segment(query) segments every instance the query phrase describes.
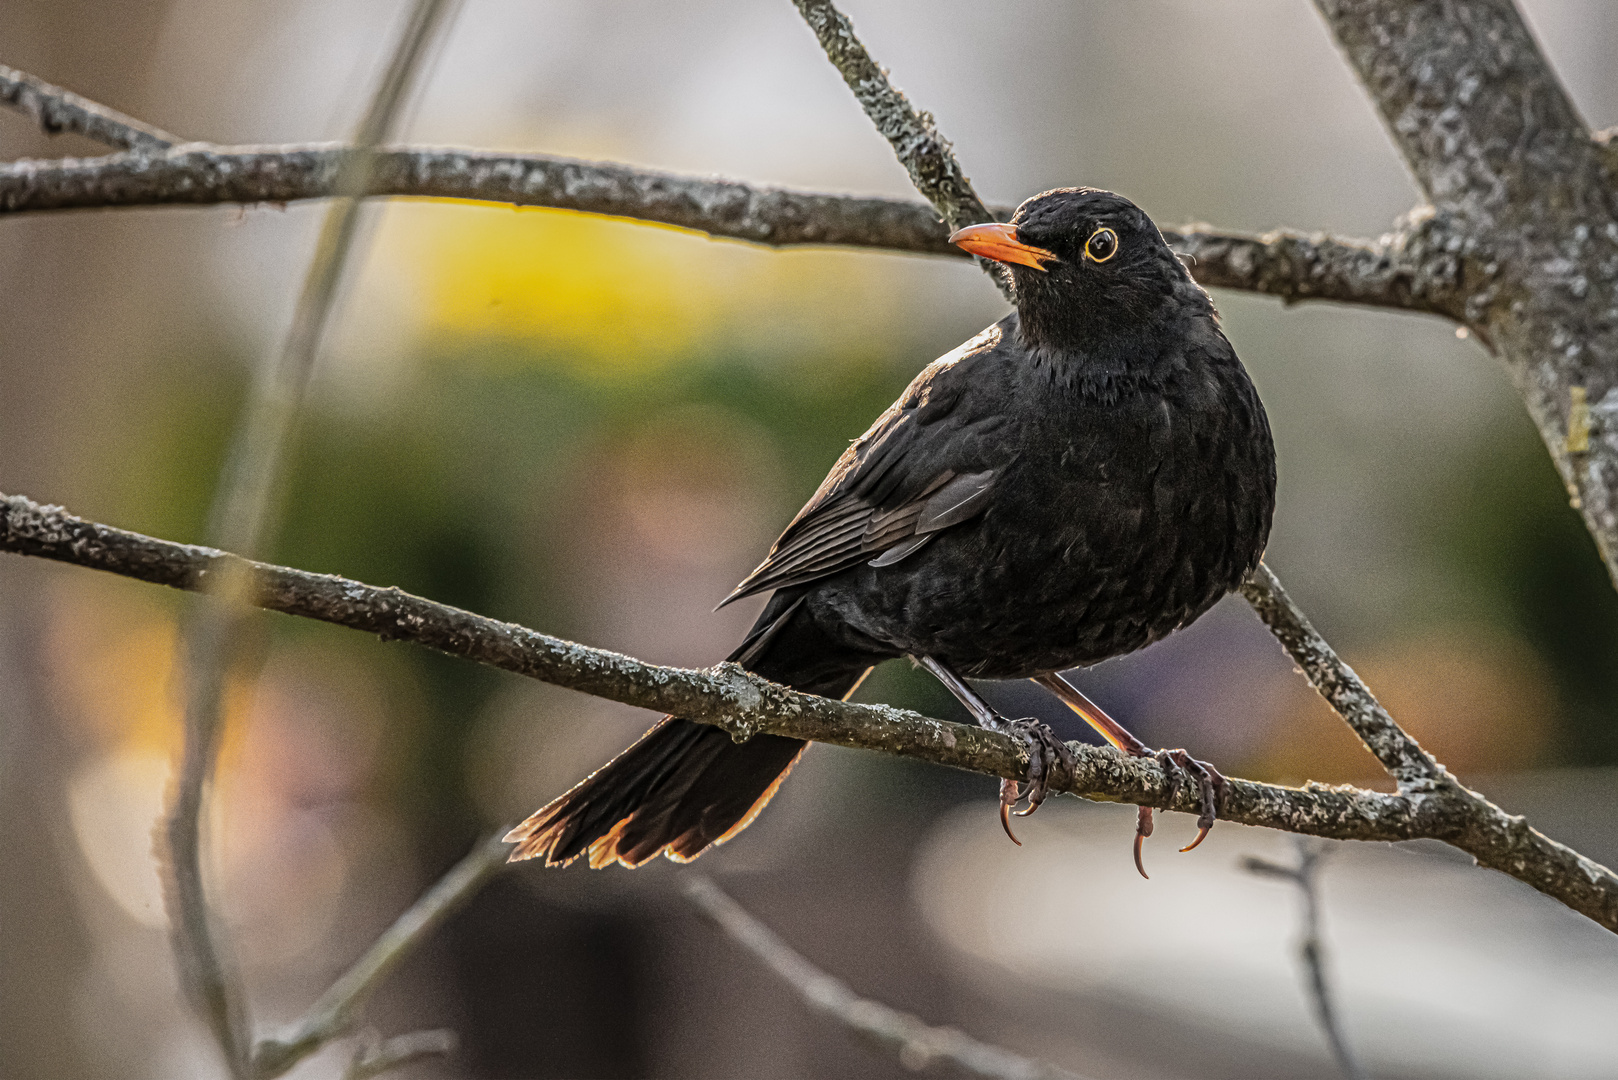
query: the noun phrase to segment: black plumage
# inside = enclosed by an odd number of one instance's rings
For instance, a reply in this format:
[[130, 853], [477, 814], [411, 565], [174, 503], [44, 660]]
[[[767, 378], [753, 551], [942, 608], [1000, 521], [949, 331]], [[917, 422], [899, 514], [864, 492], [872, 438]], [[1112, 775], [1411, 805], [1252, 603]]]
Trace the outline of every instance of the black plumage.
[[[1266, 415], [1249, 378], [1219, 326], [1214, 308], [1144, 213], [1120, 195], [1089, 189], [1059, 189], [1028, 200], [1009, 224], [962, 230], [956, 242], [1011, 267], [1016, 311], [922, 371], [901, 396], [843, 455], [761, 564], [725, 601], [775, 589], [775, 595], [732, 659], [773, 680], [813, 693], [846, 696], [875, 662], [906, 654], [923, 661], [962, 697], [984, 725], [1014, 729], [1030, 741], [1034, 806], [1062, 748], [1036, 726], [998, 719], [957, 677], [1038, 678], [1138, 649], [1193, 621], [1247, 576], [1265, 548], [1274, 505], [1275, 457]], [[513, 831], [514, 857], [565, 862], [588, 850], [592, 865], [636, 864], [660, 852], [685, 860], [745, 827], [773, 792], [805, 744], [769, 735], [736, 745], [721, 731], [669, 717], [617, 758]]]

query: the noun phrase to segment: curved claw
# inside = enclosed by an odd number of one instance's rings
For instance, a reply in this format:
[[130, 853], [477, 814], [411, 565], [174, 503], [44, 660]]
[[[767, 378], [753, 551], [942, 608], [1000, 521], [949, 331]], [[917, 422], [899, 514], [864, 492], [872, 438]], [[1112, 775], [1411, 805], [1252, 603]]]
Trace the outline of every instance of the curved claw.
[[1188, 852], [1199, 846], [1211, 831], [1212, 825], [1200, 825], [1197, 837], [1190, 844], [1183, 848], [1179, 849], [1181, 853]]
[[1002, 780], [999, 813], [1000, 820], [1004, 830], [1009, 839], [1018, 846], [1022, 846], [1020, 841], [1013, 832], [1010, 824], [1009, 815], [1018, 798], [1016, 781]]
[[1193, 758], [1184, 750], [1162, 750], [1155, 755], [1162, 764], [1168, 781], [1169, 795], [1171, 800], [1178, 791], [1182, 771], [1197, 782], [1200, 799], [1200, 813], [1197, 821], [1199, 832], [1195, 839], [1179, 851], [1186, 852], [1196, 849], [1206, 838], [1217, 819], [1217, 803], [1226, 779], [1211, 765]]
[[1143, 879], [1149, 880], [1149, 876], [1143, 867], [1143, 847], [1145, 839], [1152, 834], [1154, 825], [1153, 820], [1153, 809], [1148, 806], [1139, 806], [1138, 811], [1137, 829], [1133, 849], [1135, 866]]

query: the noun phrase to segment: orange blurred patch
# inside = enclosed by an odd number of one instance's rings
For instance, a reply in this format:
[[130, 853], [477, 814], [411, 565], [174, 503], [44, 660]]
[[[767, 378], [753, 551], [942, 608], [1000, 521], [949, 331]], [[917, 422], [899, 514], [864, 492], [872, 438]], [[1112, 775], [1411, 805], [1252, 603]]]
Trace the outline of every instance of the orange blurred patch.
[[[76, 736], [97, 751], [176, 754], [180, 751], [183, 706], [176, 659], [179, 639], [178, 606], [141, 593], [150, 587], [89, 578], [61, 582], [52, 595], [46, 650], [55, 707]], [[220, 747], [222, 761], [239, 757], [241, 724], [227, 721], [243, 715], [250, 703], [254, 673], [241, 670], [228, 680], [224, 705], [226, 736]]]
[[[1441, 762], [1459, 775], [1525, 769], [1541, 763], [1557, 725], [1557, 702], [1547, 671], [1538, 657], [1521, 641], [1485, 631], [1451, 627], [1374, 652], [1352, 665], [1392, 715]], [[1311, 779], [1330, 782], [1386, 780], [1374, 759], [1324, 701], [1300, 678], [1280, 714], [1285, 718], [1251, 768], [1256, 775], [1289, 783]]]

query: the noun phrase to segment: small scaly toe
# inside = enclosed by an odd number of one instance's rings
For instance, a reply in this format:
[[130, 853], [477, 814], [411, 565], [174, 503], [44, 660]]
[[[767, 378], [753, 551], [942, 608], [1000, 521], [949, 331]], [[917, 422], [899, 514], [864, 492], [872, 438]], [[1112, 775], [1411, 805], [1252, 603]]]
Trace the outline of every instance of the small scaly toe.
[[1049, 726], [1029, 718], [1011, 722], [1012, 729], [1022, 736], [1027, 746], [1029, 759], [1026, 796], [1028, 805], [1016, 814], [1021, 817], [1030, 816], [1046, 799], [1058, 763], [1072, 775], [1074, 761], [1071, 751]]
[[1200, 812], [1197, 821], [1199, 832], [1195, 839], [1180, 851], [1185, 853], [1199, 846], [1206, 838], [1217, 819], [1217, 802], [1224, 789], [1225, 779], [1211, 764], [1194, 759], [1184, 750], [1166, 752], [1176, 765], [1195, 778], [1198, 784], [1200, 800]]
[[[1176, 796], [1182, 783], [1182, 776], [1172, 752], [1167, 750], [1161, 750], [1151, 755], [1157, 759], [1163, 768], [1165, 776], [1165, 802], [1172, 802]], [[1140, 805], [1135, 844], [1135, 860], [1137, 868], [1143, 878], [1149, 878], [1143, 867], [1142, 852], [1144, 840], [1153, 833], [1153, 807]]]

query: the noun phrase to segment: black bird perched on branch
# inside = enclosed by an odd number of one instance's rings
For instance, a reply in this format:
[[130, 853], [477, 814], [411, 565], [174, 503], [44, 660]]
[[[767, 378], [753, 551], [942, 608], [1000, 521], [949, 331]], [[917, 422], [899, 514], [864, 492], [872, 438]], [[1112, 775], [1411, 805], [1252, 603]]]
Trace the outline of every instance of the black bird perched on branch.
[[[1153, 753], [1056, 673], [1142, 648], [1197, 618], [1253, 571], [1267, 540], [1274, 504], [1276, 464], [1267, 418], [1247, 374], [1219, 327], [1214, 307], [1139, 207], [1111, 192], [1080, 188], [1049, 191], [1022, 204], [1010, 223], [969, 226], [950, 237], [960, 247], [1009, 267], [1017, 310], [922, 371], [895, 403], [846, 451], [761, 564], [724, 602], [773, 589], [774, 595], [731, 660], [770, 679], [806, 692], [845, 698], [880, 661], [907, 654], [938, 676], [984, 727], [1020, 737], [1028, 747], [1027, 814], [1039, 806], [1055, 769], [1072, 765], [1068, 747], [1036, 720], [1006, 720], [972, 690], [965, 678], [1030, 678], [1047, 687], [1127, 754]], [[686, 862], [745, 828], [769, 801], [807, 743], [764, 733], [738, 745], [723, 730], [669, 716], [623, 753], [509, 833], [514, 860], [538, 857], [559, 865], [588, 852], [591, 866], [637, 865], [661, 853]], [[1189, 772], [1203, 791], [1200, 841], [1214, 820], [1219, 775], [1181, 751], [1159, 752], [1171, 779]], [[1017, 782], [1004, 781], [1001, 822], [1020, 797]], [[1142, 808], [1135, 849], [1151, 830], [1150, 808]]]

